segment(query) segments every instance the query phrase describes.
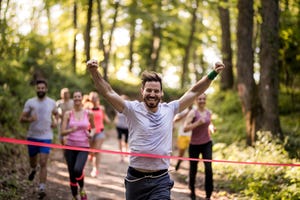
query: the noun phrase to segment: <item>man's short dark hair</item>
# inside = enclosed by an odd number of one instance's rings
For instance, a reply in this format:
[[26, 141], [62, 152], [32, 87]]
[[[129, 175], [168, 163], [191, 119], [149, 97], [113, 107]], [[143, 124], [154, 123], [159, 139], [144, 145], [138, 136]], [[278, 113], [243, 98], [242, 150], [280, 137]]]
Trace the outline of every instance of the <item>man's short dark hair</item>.
[[150, 81], [159, 82], [161, 86], [161, 91], [162, 89], [162, 80], [161, 76], [157, 73], [152, 71], [144, 71], [142, 74], [142, 88], [144, 88], [146, 82], [152, 82]]
[[42, 79], [38, 79], [40, 80], [36, 80], [36, 85], [41, 84], [45, 84], [46, 87], [48, 87], [47, 81]]

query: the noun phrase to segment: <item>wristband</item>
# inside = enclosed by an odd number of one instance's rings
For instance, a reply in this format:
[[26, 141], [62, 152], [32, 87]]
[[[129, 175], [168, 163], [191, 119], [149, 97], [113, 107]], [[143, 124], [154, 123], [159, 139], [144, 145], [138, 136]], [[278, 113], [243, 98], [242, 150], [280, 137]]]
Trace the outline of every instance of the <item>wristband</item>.
[[214, 78], [219, 74], [214, 70], [212, 71], [207, 75], [208, 79], [213, 80], [214, 80]]

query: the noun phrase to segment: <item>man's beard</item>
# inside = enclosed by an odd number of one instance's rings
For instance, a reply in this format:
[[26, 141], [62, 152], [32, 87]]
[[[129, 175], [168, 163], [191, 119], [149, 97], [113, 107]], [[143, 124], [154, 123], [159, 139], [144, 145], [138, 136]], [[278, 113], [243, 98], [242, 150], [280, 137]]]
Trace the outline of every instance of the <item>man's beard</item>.
[[[160, 101], [158, 98], [149, 98], [145, 97], [144, 100], [145, 104], [150, 108], [156, 108], [158, 105]], [[152, 99], [150, 103], [149, 100], [149, 99]], [[153, 100], [155, 101], [152, 101]]]
[[37, 95], [39, 99], [41, 99], [45, 97], [46, 93], [47, 92], [40, 92], [42, 91], [38, 92], [37, 91]]

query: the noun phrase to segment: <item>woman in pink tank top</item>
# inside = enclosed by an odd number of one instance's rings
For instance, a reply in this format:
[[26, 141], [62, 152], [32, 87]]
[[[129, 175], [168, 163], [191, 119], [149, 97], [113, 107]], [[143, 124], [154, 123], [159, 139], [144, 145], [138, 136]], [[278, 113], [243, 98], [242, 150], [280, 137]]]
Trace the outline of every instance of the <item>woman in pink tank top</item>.
[[[89, 148], [89, 138], [92, 137], [93, 131], [88, 132], [90, 127], [94, 130], [95, 127], [93, 114], [90, 110], [83, 109], [82, 104], [82, 93], [77, 91], [73, 95], [74, 106], [72, 110], [68, 111], [64, 114], [61, 133], [62, 135], [67, 137], [66, 145], [69, 146], [78, 147]], [[83, 172], [88, 156], [88, 151], [72, 150], [66, 149], [64, 152], [65, 157], [68, 168], [70, 181], [70, 186], [73, 198], [73, 199], [77, 199], [78, 191], [78, 184], [80, 188], [79, 193], [82, 200], [87, 200], [87, 196], [84, 187], [84, 176]]]
[[[94, 149], [102, 149], [102, 145], [104, 141], [105, 137], [104, 127], [104, 123], [109, 123], [111, 122], [109, 118], [105, 112], [104, 106], [101, 105], [100, 102], [99, 96], [97, 92], [91, 92], [89, 95], [90, 100], [92, 104], [93, 105], [91, 109], [94, 114], [95, 128], [95, 132], [94, 136], [90, 139], [91, 148]], [[101, 154], [98, 152], [92, 153], [91, 151], [90, 155], [90, 159], [92, 163], [93, 167], [92, 170], [90, 174], [92, 177], [96, 177], [99, 175], [100, 167]]]
[[[193, 109], [189, 112], [187, 117], [184, 123], [184, 132], [192, 131], [191, 139], [189, 147], [189, 157], [198, 159], [200, 154], [202, 154], [202, 158], [212, 160], [212, 146], [211, 133], [215, 131], [211, 122], [211, 113], [206, 107], [206, 94], [203, 93], [197, 97], [196, 102], [198, 109]], [[205, 183], [206, 199], [210, 199], [213, 191], [213, 174], [211, 162], [204, 162], [205, 172]], [[195, 182], [198, 169], [198, 161], [190, 161], [189, 180], [189, 186], [191, 193], [191, 199], [196, 199], [195, 186]]]

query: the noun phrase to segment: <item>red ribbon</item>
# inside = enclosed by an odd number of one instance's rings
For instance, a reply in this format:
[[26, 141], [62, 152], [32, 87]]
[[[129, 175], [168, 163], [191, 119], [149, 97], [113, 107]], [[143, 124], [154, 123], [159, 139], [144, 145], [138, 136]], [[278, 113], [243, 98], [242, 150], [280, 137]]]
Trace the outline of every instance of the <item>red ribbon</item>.
[[36, 142], [25, 140], [16, 139], [12, 138], [0, 137], [0, 142], [3, 142], [17, 144], [29, 145], [42, 146], [53, 148], [62, 149], [76, 150], [81, 151], [95, 152], [111, 154], [127, 155], [144, 157], [155, 158], [162, 158], [179, 160], [196, 161], [212, 162], [223, 163], [239, 164], [254, 165], [276, 166], [298, 167], [300, 167], [300, 163], [280, 163], [258, 162], [247, 162], [239, 161], [219, 160], [215, 160], [195, 158], [188, 158], [184, 157], [172, 156], [153, 154], [132, 153], [109, 150], [100, 149], [84, 148], [69, 146], [62, 145], [58, 144], [49, 144], [40, 142]]

